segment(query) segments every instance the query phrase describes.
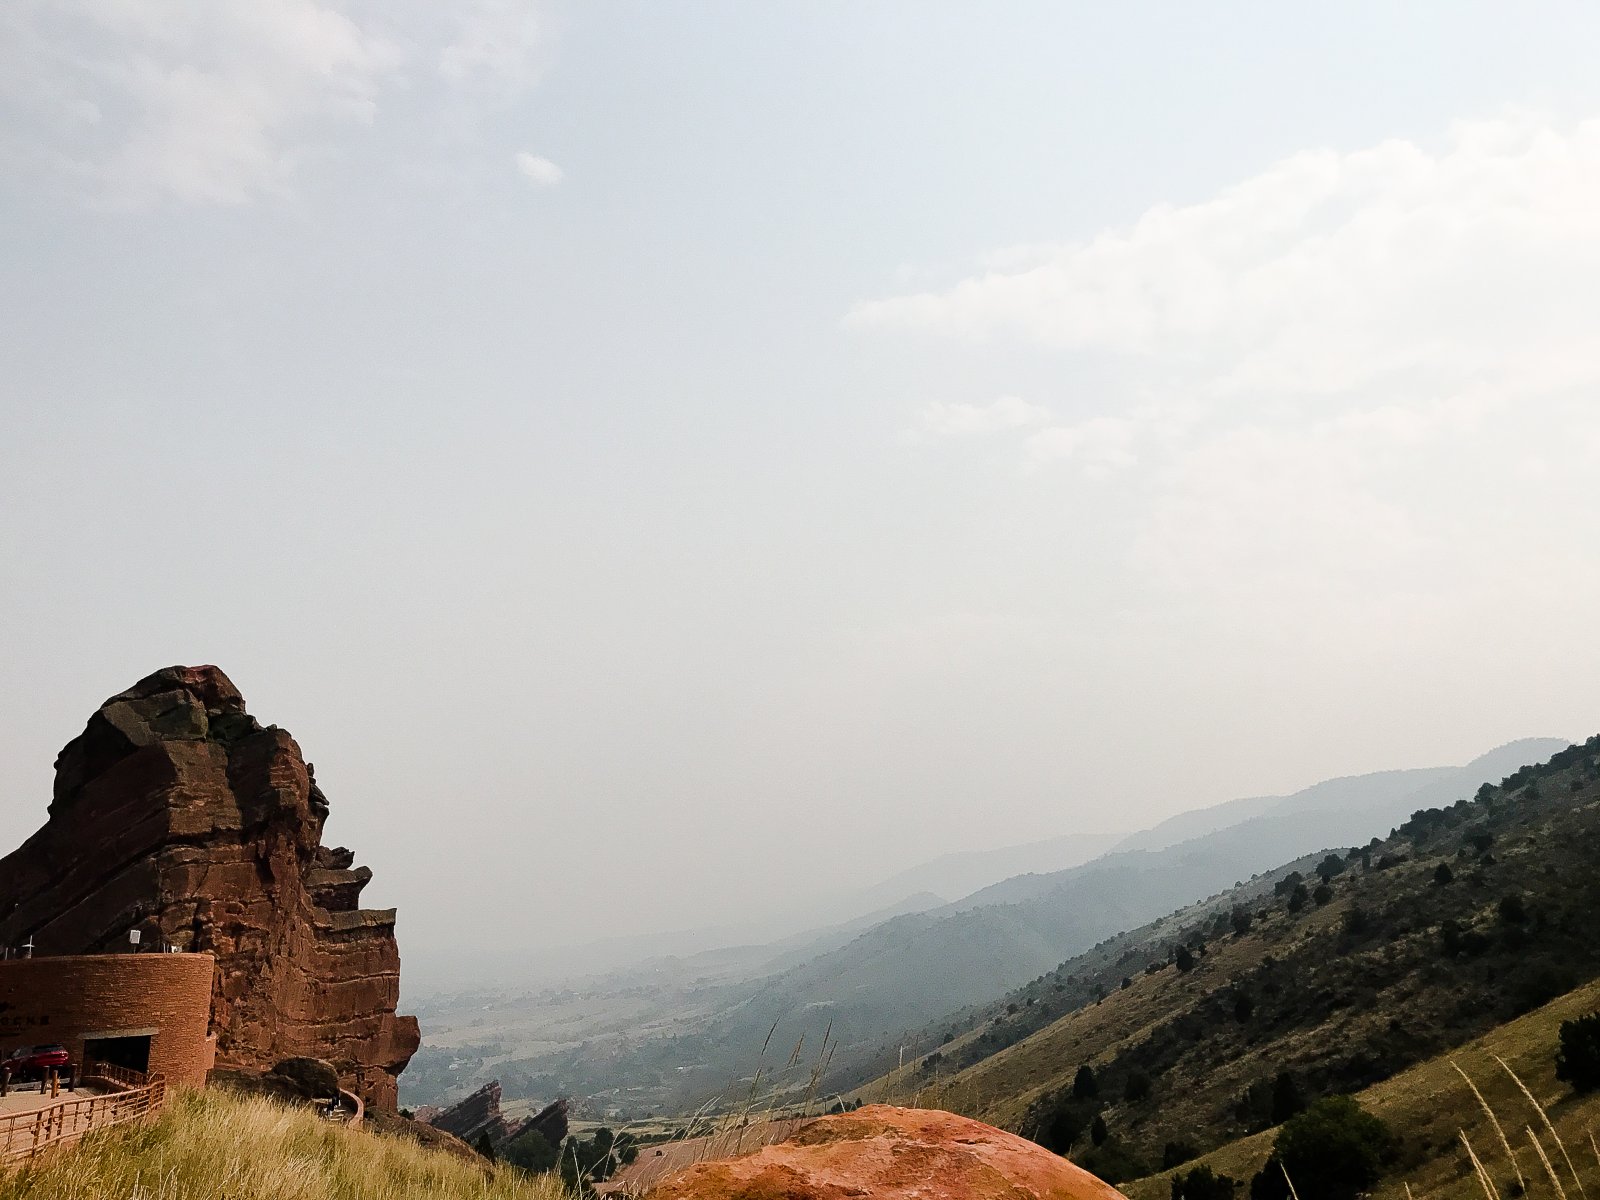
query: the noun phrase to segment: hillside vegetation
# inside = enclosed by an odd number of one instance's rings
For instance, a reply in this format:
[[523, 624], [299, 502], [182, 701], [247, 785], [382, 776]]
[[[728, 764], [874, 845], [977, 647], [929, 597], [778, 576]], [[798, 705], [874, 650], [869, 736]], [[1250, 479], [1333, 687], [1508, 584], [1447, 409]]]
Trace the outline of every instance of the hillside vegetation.
[[[993, 1019], [863, 1093], [936, 1103], [1025, 1133], [1116, 1181], [1151, 1174], [1175, 1157], [1190, 1156], [1273, 1126], [1317, 1096], [1358, 1091], [1521, 1015], [1600, 974], [1600, 877], [1592, 870], [1600, 845], [1600, 742], [1599, 737], [1480, 791], [1477, 799], [1418, 812], [1390, 835], [1318, 862], [1327, 883], [1307, 868], [1258, 880], [1209, 906], [1156, 924], [1066, 964], [1017, 993]], [[1077, 995], [1081, 1006], [1010, 1045], [998, 1032], [1041, 1008], [1045, 997]], [[1099, 1146], [1089, 1136], [1095, 1115], [1105, 1124]]]
[[424, 1195], [432, 1200], [565, 1200], [567, 1192], [553, 1176], [531, 1176], [506, 1166], [489, 1167], [403, 1139], [323, 1122], [310, 1108], [291, 1108], [260, 1097], [244, 1097], [214, 1089], [177, 1094], [156, 1122], [110, 1130], [40, 1159], [37, 1164], [0, 1176], [0, 1200], [294, 1200], [407, 1200]]
[[[1600, 983], [1590, 983], [1469, 1043], [1416, 1066], [1357, 1094], [1360, 1104], [1400, 1134], [1400, 1154], [1372, 1194], [1373, 1200], [1405, 1200], [1408, 1188], [1415, 1200], [1431, 1197], [1474, 1197], [1482, 1194], [1460, 1136], [1465, 1133], [1502, 1197], [1516, 1194], [1519, 1170], [1531, 1197], [1557, 1197], [1526, 1130], [1535, 1129], [1566, 1190], [1573, 1180], [1539, 1113], [1522, 1094], [1517, 1079], [1527, 1087], [1551, 1121], [1582, 1181], [1600, 1196], [1600, 1162], [1589, 1136], [1600, 1123], [1600, 1092], [1578, 1093], [1555, 1078], [1554, 1057], [1560, 1023], [1600, 1010]], [[1177, 1169], [1120, 1186], [1131, 1200], [1170, 1200], [1172, 1174], [1183, 1175], [1202, 1164], [1235, 1180], [1247, 1181], [1263, 1166], [1277, 1131], [1270, 1130], [1231, 1143]], [[1473, 1081], [1509, 1140], [1516, 1164], [1507, 1157], [1497, 1130], [1457, 1068]]]

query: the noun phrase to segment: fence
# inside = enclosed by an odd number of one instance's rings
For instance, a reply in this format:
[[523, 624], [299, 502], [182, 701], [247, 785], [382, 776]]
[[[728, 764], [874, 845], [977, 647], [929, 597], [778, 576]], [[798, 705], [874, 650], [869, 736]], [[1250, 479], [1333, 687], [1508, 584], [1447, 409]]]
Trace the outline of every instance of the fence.
[[[30, 1158], [51, 1147], [75, 1141], [86, 1133], [146, 1119], [159, 1111], [165, 1099], [166, 1087], [163, 1077], [158, 1074], [147, 1079], [141, 1074], [101, 1064], [95, 1064], [84, 1073], [87, 1078], [103, 1078], [125, 1090], [89, 1097], [63, 1101], [30, 1111], [0, 1116], [0, 1165]], [[141, 1081], [138, 1086], [131, 1086], [110, 1072]]]
[[151, 1080], [142, 1072], [95, 1060], [91, 1060], [85, 1064], [81, 1076], [83, 1080], [98, 1080], [115, 1084], [126, 1090], [136, 1089], [147, 1086]]

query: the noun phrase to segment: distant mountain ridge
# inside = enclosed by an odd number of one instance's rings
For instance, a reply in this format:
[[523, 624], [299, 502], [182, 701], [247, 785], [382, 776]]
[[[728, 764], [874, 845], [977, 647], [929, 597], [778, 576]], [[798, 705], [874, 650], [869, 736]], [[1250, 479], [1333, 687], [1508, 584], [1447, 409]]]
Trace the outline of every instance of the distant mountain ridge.
[[836, 1077], [854, 1062], [866, 1062], [901, 1034], [993, 1000], [1110, 937], [1222, 892], [1241, 880], [1309, 854], [1361, 844], [1399, 824], [1415, 810], [1448, 804], [1566, 747], [1562, 739], [1526, 739], [1497, 748], [1464, 766], [1391, 771], [1326, 781], [1288, 796], [1251, 798], [1180, 816], [1119, 841], [1117, 849], [1070, 868], [1005, 878], [949, 903], [891, 917], [853, 934], [843, 926], [823, 933], [808, 948], [800, 937], [771, 957], [766, 978], [700, 990], [679, 1017], [662, 1014], [664, 1038], [631, 1032], [596, 1036], [530, 1057], [507, 1049], [494, 1056], [509, 1094], [633, 1090], [643, 1108], [694, 1105], [752, 1067], [766, 1035], [777, 1025], [774, 1043], [817, 1045], [830, 1025]]
[[1071, 833], [1043, 840], [1012, 845], [989, 850], [956, 851], [900, 872], [861, 894], [886, 906], [915, 893], [933, 893], [951, 902], [999, 881], [1021, 874], [1064, 870], [1084, 863], [1112, 849], [1127, 838], [1123, 833]]

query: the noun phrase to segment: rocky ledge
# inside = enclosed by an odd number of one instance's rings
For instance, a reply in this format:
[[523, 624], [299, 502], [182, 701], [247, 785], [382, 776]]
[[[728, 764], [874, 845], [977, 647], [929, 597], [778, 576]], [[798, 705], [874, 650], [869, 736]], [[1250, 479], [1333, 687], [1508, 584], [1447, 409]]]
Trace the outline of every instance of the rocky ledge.
[[824, 1117], [801, 1128], [790, 1138], [747, 1157], [696, 1164], [649, 1192], [649, 1200], [841, 1200], [848, 1197], [870, 1197], [874, 1200], [1093, 1200], [1124, 1200], [1122, 1194], [1063, 1158], [1019, 1137], [950, 1113], [875, 1105], [842, 1115]]
[[212, 1018], [220, 1067], [264, 1070], [289, 1057], [323, 1058], [335, 1064], [343, 1085], [376, 1109], [394, 1109], [398, 1077], [420, 1041], [415, 1018], [396, 1015], [400, 964], [392, 910], [360, 909], [359, 895], [371, 872], [354, 866], [351, 851], [320, 846], [328, 804], [292, 736], [247, 714], [242, 696], [218, 667], [167, 667], [105, 702], [59, 756], [47, 824], [0, 863], [0, 944], [16, 945], [32, 937], [38, 955], [126, 952], [129, 930], [140, 930], [143, 947], [211, 952], [217, 958]]
[[559, 1147], [568, 1134], [568, 1103], [559, 1099], [517, 1122], [508, 1121], [501, 1109], [502, 1088], [498, 1080], [493, 1080], [446, 1109], [430, 1108], [418, 1109], [417, 1119], [453, 1135], [475, 1147], [486, 1134], [491, 1145], [497, 1150], [530, 1130], [537, 1130], [552, 1147]]

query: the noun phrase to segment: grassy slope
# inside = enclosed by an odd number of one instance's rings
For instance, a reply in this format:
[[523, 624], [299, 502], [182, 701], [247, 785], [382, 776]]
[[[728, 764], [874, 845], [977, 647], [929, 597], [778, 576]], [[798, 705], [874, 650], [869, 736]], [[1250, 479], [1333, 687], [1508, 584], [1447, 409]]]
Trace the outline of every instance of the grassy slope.
[[[916, 1063], [860, 1093], [864, 1096], [947, 1107], [1014, 1130], [1027, 1127], [1030, 1106], [1062, 1093], [1080, 1064], [1090, 1063], [1100, 1075], [1113, 1136], [1150, 1170], [1167, 1140], [1190, 1140], [1205, 1149], [1237, 1140], [1250, 1128], [1233, 1115], [1244, 1089], [1288, 1068], [1308, 1095], [1357, 1090], [1481, 1034], [1541, 1000], [1600, 974], [1600, 936], [1591, 917], [1600, 900], [1591, 865], [1600, 844], [1600, 776], [1592, 747], [1586, 758], [1541, 775], [1542, 798], [1518, 788], [1444, 814], [1449, 820], [1412, 840], [1391, 838], [1380, 851], [1410, 854], [1410, 861], [1385, 871], [1354, 869], [1335, 880], [1335, 902], [1291, 916], [1281, 899], [1249, 907], [1266, 913], [1245, 937], [1209, 935], [1207, 952], [1187, 976], [1169, 967], [1147, 976], [1136, 961], [1101, 964], [1086, 976], [1084, 966], [1065, 964], [1078, 987], [1097, 981], [1109, 994], [952, 1075]], [[1515, 930], [1496, 920], [1495, 903], [1506, 893], [1522, 893], [1536, 917]], [[1482, 940], [1475, 950], [1449, 957], [1441, 952], [1441, 923], [1448, 918]], [[1140, 1105], [1120, 1101], [1122, 1081], [1136, 1067], [1155, 1078], [1154, 1096]], [[1493, 829], [1495, 861], [1479, 863], [1461, 847], [1467, 830]], [[1358, 904], [1371, 915], [1370, 931], [1354, 938], [1343, 931], [1344, 915]], [[1254, 996], [1257, 1011], [1246, 1023], [1233, 1020], [1232, 999], [1241, 991]], [[1445, 888], [1432, 885], [1433, 870], [1448, 862], [1459, 877]], [[1565, 974], [1569, 981], [1536, 994], [1543, 976]], [[961, 1046], [979, 1032], [945, 1046], [946, 1056], [962, 1063]], [[1132, 976], [1131, 987], [1117, 987], [1124, 969]]]
[[[1101, 1003], [1082, 1007], [1020, 1043], [1000, 1051], [949, 1079], [907, 1084], [901, 1080], [914, 1077], [909, 1071], [862, 1092], [867, 1097], [933, 1103], [1010, 1130], [1020, 1128], [1030, 1104], [1042, 1095], [1069, 1084], [1080, 1063], [1100, 1064], [1124, 1047], [1137, 1045], [1237, 972], [1247, 968], [1288, 939], [1311, 936], [1338, 923], [1340, 908], [1332, 906], [1306, 915], [1294, 929], [1263, 922], [1251, 937], [1214, 943], [1198, 969], [1186, 976], [1168, 968], [1154, 975], [1137, 974], [1131, 987], [1114, 992]], [[1162, 1094], [1163, 1111], [1179, 1129], [1187, 1125], [1182, 1088], [1176, 1095]], [[1213, 1071], [1212, 1086], [1221, 1085], [1231, 1074], [1239, 1073], [1235, 1093], [1255, 1079], [1249, 1063], [1236, 1071]]]
[[154, 1124], [109, 1130], [41, 1159], [38, 1164], [0, 1177], [0, 1200], [250, 1200], [395, 1200], [419, 1196], [442, 1200], [562, 1200], [568, 1195], [555, 1177], [531, 1177], [506, 1166], [489, 1170], [445, 1152], [427, 1149], [412, 1141], [328, 1124], [306, 1108], [289, 1108], [261, 1098], [246, 1098], [215, 1090], [179, 1093]]
[[[1563, 1160], [1547, 1136], [1541, 1120], [1493, 1056], [1506, 1061], [1546, 1109], [1585, 1184], [1600, 1196], [1600, 1162], [1589, 1140], [1590, 1128], [1600, 1128], [1600, 1093], [1581, 1098], [1554, 1077], [1554, 1054], [1560, 1022], [1600, 1009], [1600, 982], [1593, 982], [1456, 1050], [1417, 1065], [1358, 1094], [1358, 1100], [1403, 1136], [1402, 1157], [1373, 1194], [1374, 1200], [1404, 1200], [1407, 1185], [1416, 1200], [1437, 1196], [1468, 1197], [1481, 1195], [1457, 1132], [1465, 1131], [1503, 1196], [1512, 1194], [1515, 1179], [1492, 1125], [1451, 1063], [1458, 1063], [1479, 1087], [1510, 1139], [1533, 1198], [1556, 1196], [1528, 1139], [1527, 1127], [1536, 1130], [1555, 1164], [1570, 1198], [1576, 1195]], [[1277, 1131], [1270, 1130], [1233, 1142], [1178, 1170], [1182, 1174], [1203, 1161], [1219, 1172], [1246, 1181], [1263, 1165]], [[1132, 1200], [1168, 1200], [1171, 1171], [1120, 1186]]]

